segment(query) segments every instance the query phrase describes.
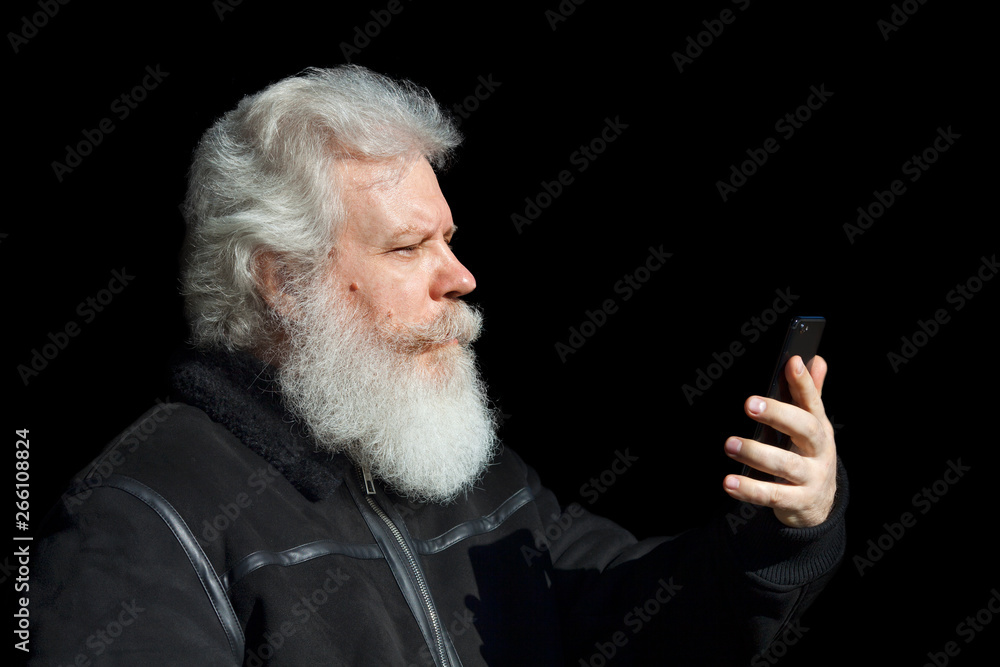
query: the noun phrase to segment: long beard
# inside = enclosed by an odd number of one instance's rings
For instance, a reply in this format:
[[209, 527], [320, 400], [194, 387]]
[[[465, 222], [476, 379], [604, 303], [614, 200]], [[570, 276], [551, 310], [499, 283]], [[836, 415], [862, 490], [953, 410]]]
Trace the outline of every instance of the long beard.
[[469, 491], [480, 478], [497, 450], [496, 423], [470, 344], [478, 337], [482, 326], [481, 314], [464, 302], [455, 301], [443, 315], [426, 326], [386, 326], [375, 322], [368, 312], [321, 294], [305, 302], [289, 336], [291, 346], [277, 374], [289, 409], [302, 420], [317, 443], [332, 452], [345, 452], [355, 463], [365, 466], [390, 489], [412, 501], [446, 503]]

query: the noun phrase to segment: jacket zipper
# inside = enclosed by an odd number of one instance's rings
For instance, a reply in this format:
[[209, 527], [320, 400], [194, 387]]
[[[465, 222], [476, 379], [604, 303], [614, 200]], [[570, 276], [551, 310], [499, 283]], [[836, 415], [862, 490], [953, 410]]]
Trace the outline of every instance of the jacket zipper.
[[376, 515], [383, 521], [401, 549], [413, 575], [416, 581], [419, 593], [424, 603], [424, 608], [430, 620], [436, 648], [441, 665], [445, 667], [449, 665], [440, 618], [433, 604], [427, 584], [411, 548], [394, 522], [374, 500], [376, 491], [371, 473], [368, 467], [363, 465], [358, 465], [367, 502]]

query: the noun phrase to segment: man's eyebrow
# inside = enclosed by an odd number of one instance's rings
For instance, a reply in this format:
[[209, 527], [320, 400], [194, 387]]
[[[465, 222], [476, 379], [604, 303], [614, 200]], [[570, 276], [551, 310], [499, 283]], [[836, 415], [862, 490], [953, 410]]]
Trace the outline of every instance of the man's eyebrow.
[[[433, 233], [430, 227], [417, 225], [406, 225], [394, 231], [390, 237], [390, 242], [396, 242], [405, 237], [413, 235], [420, 236], [429, 236], [429, 232]], [[458, 229], [457, 225], [453, 224], [446, 234], [446, 236], [454, 236]]]

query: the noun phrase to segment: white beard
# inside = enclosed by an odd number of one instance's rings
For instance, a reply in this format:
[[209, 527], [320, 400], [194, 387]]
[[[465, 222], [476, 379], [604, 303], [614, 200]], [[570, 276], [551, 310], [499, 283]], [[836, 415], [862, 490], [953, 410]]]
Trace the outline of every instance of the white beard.
[[[277, 374], [289, 409], [302, 420], [317, 443], [332, 452], [343, 452], [397, 493], [413, 501], [447, 503], [468, 492], [481, 477], [497, 450], [496, 423], [470, 344], [481, 333], [482, 315], [464, 302], [456, 300], [443, 316], [428, 325], [389, 330], [373, 322], [371, 316], [338, 300], [321, 287], [300, 309], [300, 317], [291, 325], [289, 350]], [[438, 345], [456, 338], [459, 344]]]

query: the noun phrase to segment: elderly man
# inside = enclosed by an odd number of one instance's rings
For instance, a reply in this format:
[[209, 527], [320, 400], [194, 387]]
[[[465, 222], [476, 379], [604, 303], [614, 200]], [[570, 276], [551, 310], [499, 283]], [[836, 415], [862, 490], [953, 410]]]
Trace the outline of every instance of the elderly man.
[[774, 641], [797, 640], [797, 619], [831, 575], [843, 553], [844, 480], [819, 394], [827, 368], [819, 357], [809, 371], [794, 357], [786, 371], [796, 405], [752, 397], [745, 407], [750, 416], [793, 436], [793, 452], [734, 437], [723, 445], [732, 458], [788, 480], [783, 485], [731, 474], [722, 485], [734, 498], [768, 506], [734, 532], [723, 521], [673, 537], [638, 541], [625, 530], [574, 505], [563, 508], [516, 453], [497, 444], [494, 417], [470, 347], [481, 331], [481, 316], [461, 298], [475, 288], [475, 279], [450, 249], [457, 228], [434, 175], [460, 140], [453, 126], [425, 91], [352, 66], [292, 76], [245, 100], [208, 130], [196, 151], [190, 177], [183, 287], [194, 349], [178, 360], [173, 379], [181, 401], [158, 406], [112, 444], [64, 497], [40, 546], [35, 641], [37, 664], [218, 665], [467, 665], [744, 664]]

